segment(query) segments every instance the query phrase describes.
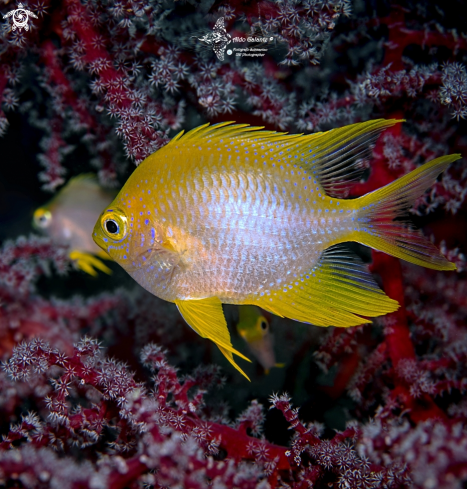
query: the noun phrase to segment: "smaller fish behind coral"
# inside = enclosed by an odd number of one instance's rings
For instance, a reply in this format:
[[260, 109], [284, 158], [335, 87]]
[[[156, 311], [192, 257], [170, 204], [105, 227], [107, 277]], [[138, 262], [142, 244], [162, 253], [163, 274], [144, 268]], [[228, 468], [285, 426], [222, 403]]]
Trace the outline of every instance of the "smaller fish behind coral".
[[58, 192], [56, 196], [45, 205], [35, 210], [33, 218], [33, 226], [58, 242], [70, 245], [70, 258], [75, 261], [78, 268], [93, 276], [97, 275], [96, 269], [111, 275], [111, 269], [106, 266], [97, 256], [103, 259], [111, 260], [110, 256], [96, 245], [91, 236], [94, 225], [102, 209], [112, 201], [116, 194], [113, 190], [101, 189], [94, 174], [83, 174], [73, 178]]
[[270, 326], [268, 321], [258, 306], [244, 305], [246, 306], [239, 306], [239, 321], [237, 324], [237, 331], [247, 343], [250, 350], [264, 369], [267, 375], [272, 367], [283, 367], [285, 364], [276, 363], [273, 343], [273, 335], [270, 330]]

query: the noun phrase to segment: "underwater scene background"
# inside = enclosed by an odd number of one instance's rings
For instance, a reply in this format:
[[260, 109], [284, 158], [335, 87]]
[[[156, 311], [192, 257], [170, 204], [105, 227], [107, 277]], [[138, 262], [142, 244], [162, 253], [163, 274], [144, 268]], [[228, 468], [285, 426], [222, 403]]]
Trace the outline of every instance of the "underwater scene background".
[[231, 367], [214, 345], [186, 326], [175, 305], [159, 300], [136, 284], [116, 263], [105, 260], [112, 273], [85, 274], [68, 243], [32, 228], [34, 210], [42, 208], [76, 176], [92, 173], [109, 195], [119, 189], [142, 160], [180, 132], [208, 122], [234, 121], [292, 133], [311, 133], [377, 118], [399, 118], [407, 121], [385, 130], [376, 143], [363, 180], [352, 186], [350, 199], [389, 183], [435, 157], [453, 153], [467, 154], [467, 14], [462, 2], [402, 2], [329, 0], [199, 1], [36, 1], [19, 2], [3, 1], [0, 59], [0, 354], [3, 368], [0, 372], [0, 486], [27, 488], [284, 488], [465, 488], [467, 483], [467, 282], [465, 253], [467, 246], [467, 168], [464, 158], [454, 163], [411, 209], [411, 218], [457, 267], [455, 272], [435, 272], [353, 244], [352, 248], [365, 261], [384, 291], [402, 305], [397, 312], [375, 319], [372, 324], [343, 329], [319, 328], [263, 313], [272, 333], [276, 363], [267, 374], [236, 329], [240, 314], [236, 306], [223, 306], [235, 348], [253, 359], [252, 364], [241, 363], [251, 383]]

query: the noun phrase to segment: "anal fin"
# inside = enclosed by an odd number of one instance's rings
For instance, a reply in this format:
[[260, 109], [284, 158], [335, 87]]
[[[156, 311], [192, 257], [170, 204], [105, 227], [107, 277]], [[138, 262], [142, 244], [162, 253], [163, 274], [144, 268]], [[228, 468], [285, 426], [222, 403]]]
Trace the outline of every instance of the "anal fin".
[[212, 340], [231, 364], [250, 381], [248, 377], [236, 363], [232, 355], [235, 354], [245, 360], [250, 361], [248, 358], [233, 348], [223, 311], [221, 301], [216, 297], [195, 300], [174, 300], [177, 307], [188, 325], [202, 337]]
[[299, 321], [321, 326], [349, 327], [371, 322], [364, 317], [375, 317], [396, 311], [399, 306], [398, 302], [391, 299], [380, 289], [360, 259], [339, 245], [328, 249], [324, 252], [315, 268], [308, 273], [297, 278], [279, 289], [270, 291], [250, 302], [277, 315]]

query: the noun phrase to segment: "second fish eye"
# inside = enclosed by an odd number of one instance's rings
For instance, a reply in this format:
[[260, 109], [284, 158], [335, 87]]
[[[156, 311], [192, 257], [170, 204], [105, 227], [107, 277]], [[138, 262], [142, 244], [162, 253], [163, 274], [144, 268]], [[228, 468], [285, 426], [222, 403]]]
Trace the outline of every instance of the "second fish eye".
[[34, 224], [39, 228], [45, 229], [46, 228], [50, 225], [52, 219], [52, 215], [50, 211], [40, 208], [35, 211], [33, 219], [34, 219]]
[[113, 234], [117, 234], [119, 231], [119, 227], [116, 221], [110, 219], [106, 221], [105, 222], [105, 227], [108, 233]]

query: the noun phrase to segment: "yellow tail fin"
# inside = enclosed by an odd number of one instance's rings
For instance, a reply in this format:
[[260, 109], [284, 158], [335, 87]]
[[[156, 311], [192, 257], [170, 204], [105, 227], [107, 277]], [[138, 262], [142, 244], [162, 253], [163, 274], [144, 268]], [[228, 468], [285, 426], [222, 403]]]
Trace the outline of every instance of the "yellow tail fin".
[[405, 222], [400, 220], [396, 221], [394, 219], [404, 217], [414, 202], [424, 191], [435, 183], [437, 177], [453, 162], [460, 158], [459, 153], [438, 158], [420, 167], [396, 181], [366, 195], [355, 201], [355, 206], [359, 205], [359, 229], [352, 233], [351, 239], [377, 250], [418, 265], [437, 270], [455, 270], [456, 266], [441, 255], [438, 249], [422, 235], [420, 231], [415, 229]]

